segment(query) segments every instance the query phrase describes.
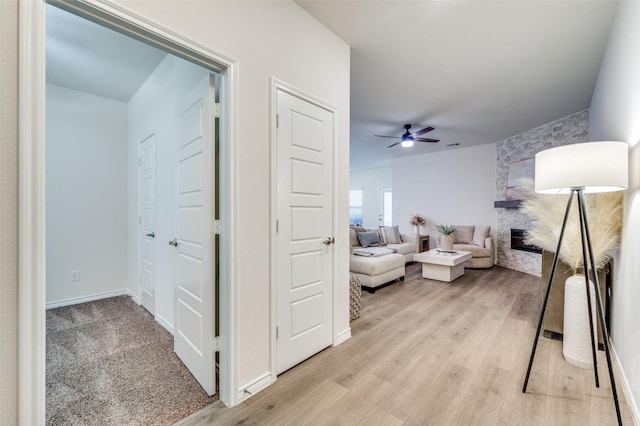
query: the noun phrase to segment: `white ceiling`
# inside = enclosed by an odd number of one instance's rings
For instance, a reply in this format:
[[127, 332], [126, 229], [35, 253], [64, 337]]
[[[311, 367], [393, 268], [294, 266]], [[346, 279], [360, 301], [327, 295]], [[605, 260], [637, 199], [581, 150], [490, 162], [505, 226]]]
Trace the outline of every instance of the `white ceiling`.
[[[352, 1], [296, 0], [297, 3], [351, 46], [351, 170], [389, 165], [390, 158], [466, 147], [495, 142], [589, 107], [600, 63], [617, 6], [615, 1], [456, 1]], [[405, 122], [413, 124], [413, 131], [432, 125], [436, 129], [424, 136], [442, 140], [437, 144], [417, 143], [411, 148], [387, 148], [395, 139], [375, 138], [375, 134], [402, 135]], [[446, 147], [452, 143], [459, 143], [458, 148]]]
[[167, 53], [50, 5], [46, 6], [46, 82], [127, 103], [142, 84], [165, 57]]
[[[391, 158], [492, 143], [589, 107], [600, 63], [617, 5], [616, 1], [533, 1], [519, 0], [359, 1], [295, 0], [299, 5], [351, 45], [351, 170], [388, 166]], [[47, 82], [127, 102], [164, 57], [164, 52], [51, 6], [47, 6]], [[377, 138], [373, 134], [402, 135], [404, 123], [411, 123], [414, 131], [431, 125], [436, 129], [424, 136], [440, 139], [439, 144], [417, 143], [411, 148], [387, 148], [395, 139]], [[457, 142], [458, 147], [446, 147]]]

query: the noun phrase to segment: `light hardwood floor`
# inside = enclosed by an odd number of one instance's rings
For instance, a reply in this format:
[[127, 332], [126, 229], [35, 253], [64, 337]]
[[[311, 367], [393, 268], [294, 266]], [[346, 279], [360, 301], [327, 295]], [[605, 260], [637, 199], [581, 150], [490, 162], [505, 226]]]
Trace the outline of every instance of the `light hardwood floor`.
[[[599, 350], [600, 389], [594, 387], [593, 371], [576, 368], [563, 361], [561, 343], [541, 336], [527, 394], [521, 392], [541, 303], [539, 278], [499, 267], [486, 270], [466, 270], [465, 275], [451, 283], [421, 279], [420, 264], [407, 265], [407, 278], [373, 294], [363, 293], [361, 317], [351, 322], [352, 338], [339, 346], [327, 349], [281, 375], [273, 385], [236, 407], [228, 409], [218, 402], [180, 423], [184, 425], [226, 425], [239, 424], [274, 425], [331, 424], [354, 425], [617, 425], [604, 354]], [[625, 425], [634, 425], [618, 378], [617, 385]]]

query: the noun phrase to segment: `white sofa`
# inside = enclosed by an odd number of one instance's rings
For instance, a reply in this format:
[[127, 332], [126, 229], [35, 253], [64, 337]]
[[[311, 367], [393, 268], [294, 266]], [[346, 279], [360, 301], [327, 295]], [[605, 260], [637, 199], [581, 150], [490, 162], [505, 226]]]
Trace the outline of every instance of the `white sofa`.
[[376, 288], [398, 279], [404, 280], [405, 270], [405, 264], [413, 261], [413, 255], [418, 252], [417, 241], [416, 236], [407, 234], [400, 234], [402, 241], [401, 243], [386, 243], [382, 237], [383, 248], [388, 248], [396, 251], [396, 253], [391, 253], [378, 256], [367, 257], [353, 254], [353, 250], [357, 250], [362, 248], [358, 239], [357, 232], [371, 231], [378, 231], [378, 228], [372, 228], [350, 227], [350, 241], [352, 252], [350, 256], [350, 272], [352, 276], [357, 276], [360, 280], [362, 288], [370, 292], [375, 292]]
[[[490, 235], [490, 226], [456, 226], [456, 230], [454, 233], [454, 240], [453, 250], [471, 252], [473, 257], [465, 265], [466, 268], [490, 268], [494, 266], [495, 250], [492, 237]], [[436, 246], [441, 247], [441, 237], [438, 237]]]

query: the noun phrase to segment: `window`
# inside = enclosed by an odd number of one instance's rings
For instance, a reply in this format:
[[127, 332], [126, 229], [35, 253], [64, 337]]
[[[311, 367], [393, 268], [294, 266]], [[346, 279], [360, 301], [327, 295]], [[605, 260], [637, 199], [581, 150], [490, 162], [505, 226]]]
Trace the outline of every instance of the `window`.
[[351, 225], [362, 225], [363, 221], [363, 190], [350, 190], [350, 206], [349, 217]]

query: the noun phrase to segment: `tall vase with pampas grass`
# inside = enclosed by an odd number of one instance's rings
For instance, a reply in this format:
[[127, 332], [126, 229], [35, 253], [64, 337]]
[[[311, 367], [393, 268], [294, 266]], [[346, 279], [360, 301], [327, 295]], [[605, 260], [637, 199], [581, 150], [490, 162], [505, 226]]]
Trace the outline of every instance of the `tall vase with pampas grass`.
[[412, 214], [409, 221], [410, 224], [413, 225], [415, 235], [419, 235], [419, 231], [420, 227], [421, 226], [426, 224], [426, 221], [424, 217], [419, 214]]
[[[591, 333], [597, 337], [597, 328], [595, 296], [595, 290], [594, 283], [590, 280], [588, 281], [589, 287], [590, 297], [587, 299], [585, 288], [585, 277], [583, 273], [575, 273], [565, 280], [564, 298], [563, 343], [563, 355], [566, 361], [575, 366], [586, 369], [593, 369], [591, 346]], [[591, 322], [585, 321], [588, 317], [589, 313], [588, 305], [590, 300], [592, 318]], [[589, 324], [592, 324], [593, 330], [589, 331]]]
[[[565, 281], [565, 295], [563, 341], [563, 355], [568, 362], [582, 368], [592, 368], [591, 347], [591, 336], [588, 323], [588, 305], [585, 284], [581, 230], [576, 204], [567, 218], [562, 245], [558, 257], [573, 269], [574, 274]], [[601, 269], [609, 260], [618, 247], [622, 223], [622, 192], [609, 192], [608, 193], [588, 194], [584, 196], [596, 269]], [[539, 194], [533, 191], [533, 180], [522, 181], [522, 186], [528, 196], [519, 209], [531, 218], [531, 228], [525, 233], [525, 243], [537, 246], [554, 253], [559, 238], [568, 196]], [[589, 280], [594, 330], [597, 323], [595, 316], [596, 309], [595, 305], [594, 284]]]

